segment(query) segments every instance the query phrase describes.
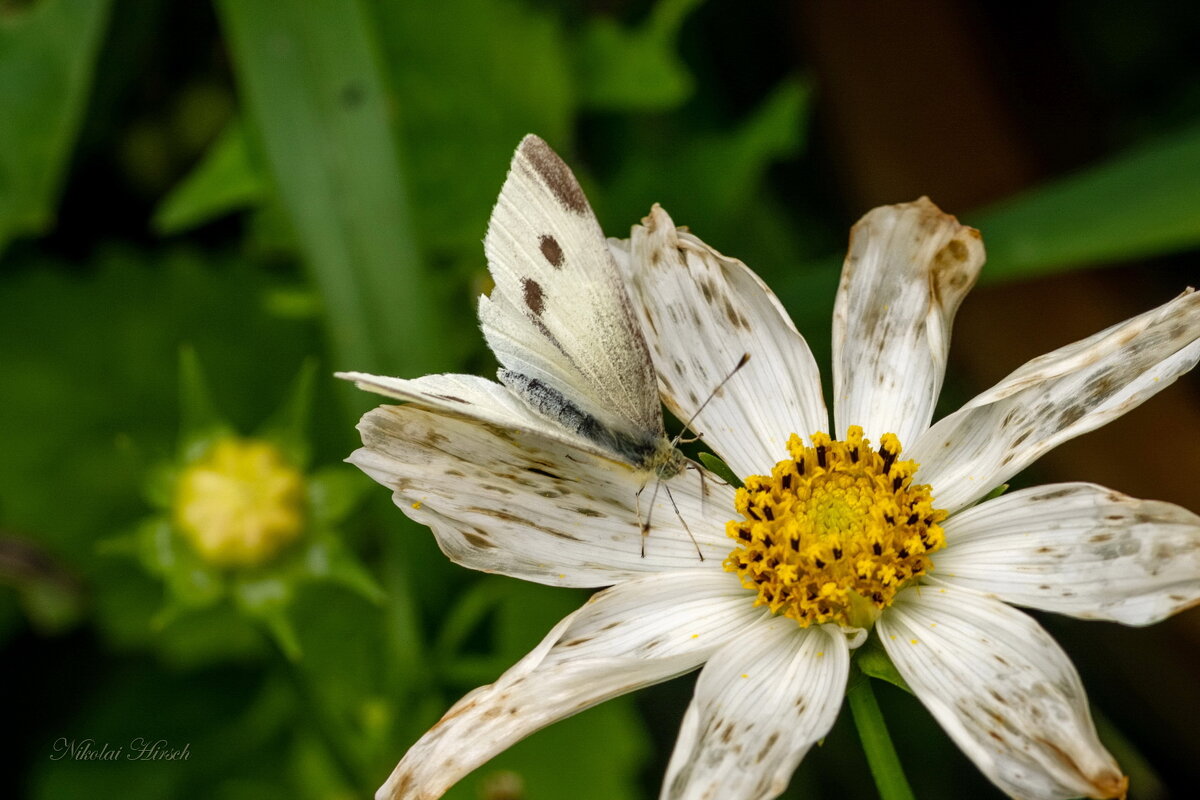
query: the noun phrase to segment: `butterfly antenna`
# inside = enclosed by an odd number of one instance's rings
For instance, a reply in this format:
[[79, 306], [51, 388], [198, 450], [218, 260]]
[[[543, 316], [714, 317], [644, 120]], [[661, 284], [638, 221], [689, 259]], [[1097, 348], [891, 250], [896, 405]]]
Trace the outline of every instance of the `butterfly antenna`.
[[683, 432], [689, 429], [692, 423], [723, 387], [739, 370], [747, 364], [751, 356], [749, 352], [745, 352], [741, 357], [737, 363], [731, 370], [718, 384], [710, 393], [700, 406], [695, 410], [684, 424], [683, 429], [674, 438], [671, 442], [672, 447], [677, 446], [682, 439]]

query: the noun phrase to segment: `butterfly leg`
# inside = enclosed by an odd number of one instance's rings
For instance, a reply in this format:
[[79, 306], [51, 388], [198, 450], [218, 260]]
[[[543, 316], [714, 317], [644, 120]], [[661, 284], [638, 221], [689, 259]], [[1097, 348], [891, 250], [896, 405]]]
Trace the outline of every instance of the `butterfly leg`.
[[[686, 521], [680, 512], [669, 486], [665, 486], [666, 493], [674, 509], [676, 514], [696, 549], [698, 556], [701, 561], [706, 560], [700, 548], [698, 543], [690, 529]], [[703, 484], [703, 472], [701, 472], [702, 486]], [[703, 490], [702, 492], [702, 505], [703, 503]], [[644, 537], [643, 539], [643, 549], [644, 547]]]
[[645, 558], [645, 539], [647, 535], [649, 526], [649, 521], [643, 521], [640, 506], [640, 497], [647, 485], [648, 481], [643, 483], [635, 493], [635, 512], [641, 534], [641, 557]]
[[[654, 489], [650, 501], [650, 506], [645, 521], [641, 523], [641, 531], [642, 535], [641, 546], [641, 557], [645, 557], [646, 538], [648, 538], [651, 527], [651, 520], [660, 484], [662, 483], [661, 479], [656, 479]], [[640, 503], [640, 495], [647, 485], [645, 482], [635, 495], [635, 500]], [[637, 512], [639, 521], [641, 521], [640, 506], [639, 504]]]

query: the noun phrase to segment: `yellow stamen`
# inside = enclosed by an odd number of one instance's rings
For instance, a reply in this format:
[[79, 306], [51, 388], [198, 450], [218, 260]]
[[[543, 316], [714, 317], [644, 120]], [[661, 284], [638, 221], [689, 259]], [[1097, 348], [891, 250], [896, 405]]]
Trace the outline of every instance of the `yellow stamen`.
[[793, 619], [802, 627], [829, 622], [869, 628], [902, 587], [933, 568], [928, 555], [944, 546], [944, 534], [939, 524], [948, 514], [934, 507], [929, 485], [913, 485], [916, 462], [897, 460], [902, 446], [895, 434], [884, 434], [878, 450], [872, 449], [859, 426], [851, 426], [845, 441], [834, 441], [826, 433], [814, 433], [807, 448], [795, 433], [787, 443], [791, 457], [776, 464], [770, 476], [750, 476], [736, 494], [735, 507], [744, 519], [727, 522], [727, 534], [739, 544], [724, 561], [725, 570], [737, 573], [743, 586], [757, 591], [756, 603]]
[[304, 524], [303, 506], [304, 488], [302, 475], [287, 463], [277, 448], [267, 442], [226, 438], [219, 441], [201, 458], [187, 467], [177, 483], [174, 507], [176, 523], [202, 557], [210, 563], [224, 567], [243, 567], [259, 565], [269, 560], [301, 534]]

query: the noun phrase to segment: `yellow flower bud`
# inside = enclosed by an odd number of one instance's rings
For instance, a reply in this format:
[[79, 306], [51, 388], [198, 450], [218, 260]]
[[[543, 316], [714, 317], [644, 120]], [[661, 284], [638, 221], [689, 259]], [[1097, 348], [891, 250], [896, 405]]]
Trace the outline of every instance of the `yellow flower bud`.
[[304, 483], [302, 474], [289, 465], [276, 447], [264, 441], [243, 440], [230, 437], [219, 440], [206, 454], [185, 469], [176, 486], [174, 509], [175, 522], [200, 555], [207, 561], [220, 567], [247, 567], [260, 565], [270, 560], [301, 534], [304, 526]]

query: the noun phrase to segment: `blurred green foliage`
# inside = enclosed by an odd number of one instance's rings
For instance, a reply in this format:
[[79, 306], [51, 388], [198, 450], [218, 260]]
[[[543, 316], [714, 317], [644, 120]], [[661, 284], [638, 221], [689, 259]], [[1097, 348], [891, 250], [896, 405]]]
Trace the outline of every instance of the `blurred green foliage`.
[[[512, 149], [526, 132], [540, 133], [576, 168], [609, 234], [621, 235], [657, 201], [723, 251], [742, 257], [773, 284], [803, 329], [826, 329], [846, 231], [840, 195], [814, 177], [827, 155], [808, 133], [823, 86], [786, 51], [780, 8], [751, 19], [731, 4], [696, 0], [561, 5], [537, 0], [218, 0], [215, 5], [103, 0], [0, 3], [0, 625], [6, 663], [17, 665], [4, 698], [22, 729], [16, 770], [0, 779], [0, 795], [40, 798], [90, 797], [341, 798], [372, 792], [407, 746], [465, 691], [500, 674], [585, 596], [468, 572], [446, 562], [427, 535], [390, 506], [385, 491], [337, 464], [355, 446], [354, 419], [373, 402], [327, 377], [337, 368], [411, 375], [429, 371], [490, 371], [472, 310], [487, 281], [480, 242]], [[251, 603], [196, 603], [163, 617], [174, 572], [160, 560], [123, 558], [102, 544], [130, 536], [155, 509], [158, 466], [178, 458], [196, 414], [175, 376], [184, 345], [204, 363], [213, 401], [231, 429], [252, 430], [269, 418], [303, 363], [319, 364], [302, 448], [310, 493], [338, 524], [315, 559], [337, 556], [355, 580], [286, 583], [285, 632]], [[987, 279], [1008, 280], [1200, 246], [1200, 135], [1188, 124], [994, 206], [960, 215], [984, 230], [992, 257]], [[687, 690], [670, 683], [643, 716], [631, 697], [612, 701], [526, 740], [453, 789], [451, 798], [524, 798], [637, 798], [654, 793]], [[950, 775], [980, 780], [908, 698], [897, 692], [881, 696], [886, 712], [922, 733], [900, 737], [901, 756], [944, 759], [946, 775], [913, 775], [920, 796], [962, 796]], [[852, 738], [841, 723], [796, 776], [792, 796], [871, 791]], [[49, 758], [58, 737], [122, 743], [148, 736], [191, 746], [188, 762], [84, 762]], [[719, 63], [766, 64], [726, 75], [713, 63], [718, 45], [733, 52]], [[132, 546], [145, 557], [156, 541], [180, 548], [158, 520], [157, 536]], [[890, 680], [889, 664], [877, 658], [863, 670]]]
[[0, 6], [0, 121], [0, 238], [0, 256], [12, 236], [44, 232], [53, 219], [55, 199], [70, 157], [71, 149], [86, 104], [96, 56], [108, 19], [112, 0], [47, 0], [13, 14]]

